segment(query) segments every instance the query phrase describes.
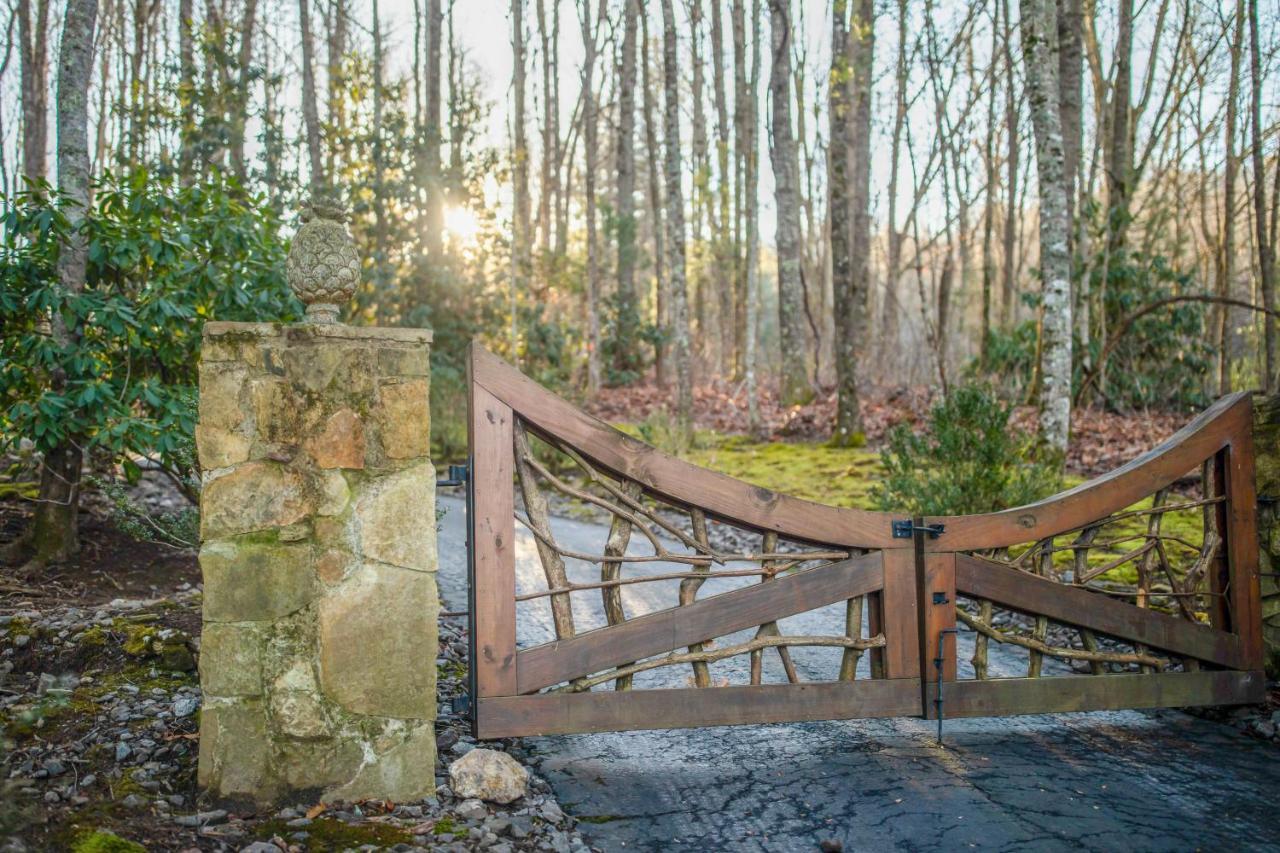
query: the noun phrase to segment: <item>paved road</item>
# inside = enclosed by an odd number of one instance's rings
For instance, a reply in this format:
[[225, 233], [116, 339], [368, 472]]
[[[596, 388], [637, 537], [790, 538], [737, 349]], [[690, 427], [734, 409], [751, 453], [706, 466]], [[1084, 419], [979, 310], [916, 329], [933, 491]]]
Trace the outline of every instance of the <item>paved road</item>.
[[[935, 746], [933, 725], [917, 719], [871, 720], [526, 738], [535, 762], [591, 844], [605, 850], [815, 850], [823, 839], [841, 840], [846, 851], [963, 849], [1155, 851], [1241, 849], [1280, 850], [1280, 812], [1274, 802], [1280, 787], [1280, 751], [1221, 725], [1167, 710], [949, 721], [946, 748]], [[443, 496], [440, 584], [447, 608], [466, 608], [463, 502]], [[670, 606], [675, 602], [675, 583], [625, 587], [624, 603], [631, 616]], [[844, 609], [838, 605], [782, 621], [785, 633], [840, 633]], [[573, 549], [599, 551], [607, 531], [594, 524], [556, 519], [556, 537]], [[517, 588], [522, 592], [541, 588], [541, 570], [531, 536], [518, 529]], [[549, 608], [520, 606], [518, 636], [523, 647], [552, 637]], [[839, 650], [796, 649], [796, 664], [809, 678], [828, 679]], [[637, 677], [636, 687], [684, 686], [689, 671], [669, 668]], [[581, 631], [604, 623], [596, 596], [577, 596], [575, 615]], [[992, 674], [1012, 675], [1025, 667], [1025, 658], [992, 645]], [[712, 675], [738, 681], [747, 662], [713, 664]], [[766, 654], [765, 680], [783, 680], [775, 655]], [[569, 565], [570, 576], [586, 580], [595, 571], [587, 565]], [[724, 579], [703, 587], [706, 595], [742, 582]], [[961, 677], [972, 638], [961, 635]]]

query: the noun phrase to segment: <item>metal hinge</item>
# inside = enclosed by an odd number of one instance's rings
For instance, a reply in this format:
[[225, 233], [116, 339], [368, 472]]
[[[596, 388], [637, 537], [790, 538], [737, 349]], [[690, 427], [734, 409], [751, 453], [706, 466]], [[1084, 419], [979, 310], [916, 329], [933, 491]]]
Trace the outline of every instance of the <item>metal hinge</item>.
[[465, 693], [451, 698], [451, 709], [454, 715], [464, 718], [469, 718], [471, 710], [471, 702], [470, 695]]
[[892, 537], [896, 539], [911, 539], [917, 531], [925, 533], [930, 539], [936, 539], [944, 532], [945, 528], [944, 524], [916, 525], [909, 519], [893, 520], [892, 525]]
[[456, 486], [465, 485], [469, 476], [468, 464], [463, 464], [450, 464], [448, 467], [448, 474], [446, 479], [441, 479], [437, 480], [436, 487]]

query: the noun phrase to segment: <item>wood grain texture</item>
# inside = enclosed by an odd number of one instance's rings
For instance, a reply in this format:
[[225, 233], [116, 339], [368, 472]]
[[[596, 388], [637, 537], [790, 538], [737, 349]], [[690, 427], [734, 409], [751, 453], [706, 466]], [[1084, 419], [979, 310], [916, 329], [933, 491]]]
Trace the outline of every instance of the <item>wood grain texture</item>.
[[916, 556], [913, 550], [884, 551], [883, 593], [878, 596], [879, 606], [870, 623], [871, 633], [883, 632], [887, 643], [880, 656], [883, 662], [883, 677], [890, 679], [920, 678], [920, 631], [917, 614], [919, 601], [916, 573]]
[[1262, 669], [1265, 651], [1263, 643], [1259, 567], [1259, 548], [1256, 524], [1256, 502], [1255, 464], [1251, 419], [1249, 427], [1234, 437], [1226, 455], [1225, 466], [1227, 478], [1226, 489], [1227, 542], [1226, 547], [1230, 584], [1229, 592], [1232, 616], [1232, 630], [1239, 638], [1241, 646], [1241, 669]]
[[881, 553], [873, 552], [781, 577], [767, 584], [755, 584], [695, 601], [690, 604], [634, 618], [621, 625], [604, 628], [520, 651], [517, 656], [518, 693], [527, 694], [571, 679], [603, 671], [609, 667], [677, 649], [880, 589], [884, 583]]
[[[956, 554], [924, 554], [922, 610], [924, 627], [922, 658], [923, 676], [924, 683], [935, 683], [937, 679], [935, 659], [938, 655], [940, 632], [945, 629], [953, 629], [956, 625], [955, 609], [956, 589]], [[943, 678], [947, 681], [955, 681], [957, 672], [956, 634], [948, 634], [943, 639]], [[939, 603], [934, 603], [935, 594], [944, 599]]]
[[679, 689], [637, 690], [622, 693], [607, 691], [575, 694], [561, 693], [481, 699], [478, 706], [479, 738], [588, 732], [864, 718], [919, 715], [920, 689], [918, 679], [880, 680]]
[[[1259, 671], [1219, 671], [1181, 673], [1090, 675], [1055, 677], [993, 679], [984, 681], [968, 680], [945, 684], [944, 692], [944, 714], [945, 718], [993, 716], [1125, 709], [1256, 703], [1265, 699], [1265, 674]], [[935, 686], [929, 684], [926, 691], [931, 703], [935, 695]]]
[[910, 547], [910, 540], [893, 540], [891, 533], [892, 514], [833, 507], [785, 495], [751, 485], [669, 456], [589, 415], [527, 377], [477, 344], [471, 346], [471, 367], [473, 379], [520, 414], [530, 428], [565, 443], [614, 474], [640, 482], [648, 492], [679, 505], [702, 508], [711, 516], [762, 531], [770, 530], [793, 540], [858, 548], [897, 549]]
[[994, 601], [1002, 605], [1034, 615], [1041, 615], [1068, 625], [1090, 629], [1128, 641], [1231, 668], [1241, 668], [1240, 640], [1234, 635], [1163, 613], [1139, 608], [1084, 589], [1068, 586], [971, 555], [956, 555], [956, 587], [960, 594]]
[[470, 544], [474, 563], [472, 628], [475, 652], [473, 661], [478, 697], [509, 695], [516, 693], [516, 643], [514, 493], [513, 413], [511, 409], [477, 384], [470, 383], [469, 405], [471, 474], [475, 517], [470, 525], [473, 540]]
[[944, 523], [946, 532], [936, 540], [926, 540], [925, 549], [932, 551], [967, 551], [1011, 546], [1074, 530], [1129, 506], [1175, 481], [1229, 444], [1241, 442], [1252, 432], [1252, 408], [1249, 391], [1223, 397], [1156, 448], [1107, 474], [1036, 503], [984, 515], [929, 517], [926, 524]]

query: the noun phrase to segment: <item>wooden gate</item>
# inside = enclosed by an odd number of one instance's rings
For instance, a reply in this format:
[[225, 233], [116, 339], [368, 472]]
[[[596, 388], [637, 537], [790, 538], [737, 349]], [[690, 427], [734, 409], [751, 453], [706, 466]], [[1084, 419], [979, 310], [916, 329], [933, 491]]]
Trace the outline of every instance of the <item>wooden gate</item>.
[[[469, 549], [471, 564], [471, 691], [474, 730], [481, 737], [868, 717], [951, 717], [1255, 702], [1264, 698], [1250, 400], [1246, 393], [1223, 398], [1160, 446], [1112, 473], [1035, 504], [985, 515], [917, 519], [825, 505], [775, 493], [681, 461], [608, 426], [550, 392], [474, 343], [470, 355]], [[551, 523], [553, 508], [607, 523], [608, 537], [592, 549], [564, 541], [568, 522]], [[537, 549], [542, 572], [517, 584], [516, 548]], [[547, 642], [523, 648], [517, 644], [517, 620], [554, 630]], [[687, 686], [670, 684], [673, 668], [687, 677]], [[790, 634], [780, 620], [804, 626]], [[533, 535], [518, 541], [517, 524]]]

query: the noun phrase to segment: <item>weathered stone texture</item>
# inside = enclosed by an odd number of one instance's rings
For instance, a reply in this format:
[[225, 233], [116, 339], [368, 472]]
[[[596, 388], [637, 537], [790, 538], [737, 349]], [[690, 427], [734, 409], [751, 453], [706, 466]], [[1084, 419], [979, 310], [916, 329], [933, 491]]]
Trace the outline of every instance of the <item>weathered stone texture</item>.
[[450, 764], [449, 771], [451, 788], [457, 796], [465, 798], [476, 798], [492, 802], [507, 804], [525, 795], [529, 772], [523, 765], [504, 752], [482, 748], [475, 748]]
[[1280, 571], [1280, 505], [1273, 499], [1280, 498], [1280, 394], [1266, 397], [1255, 397], [1254, 412], [1254, 427], [1256, 487], [1259, 498], [1257, 519], [1259, 536], [1263, 631], [1267, 654], [1267, 671], [1272, 678], [1280, 677], [1280, 579], [1276, 576]]
[[324, 598], [319, 607], [320, 680], [323, 694], [350, 712], [386, 717], [435, 719], [435, 665], [425, 665], [420, 639], [433, 632], [438, 616], [438, 601], [434, 575], [369, 562]]
[[429, 458], [429, 332], [405, 329], [360, 329], [340, 326], [207, 323], [205, 328], [197, 448], [204, 474], [201, 513], [204, 620], [200, 667], [204, 695], [199, 780], [215, 796], [270, 801], [292, 790], [320, 791], [325, 798], [406, 800], [430, 793], [434, 787], [434, 747], [436, 624], [434, 471]]

